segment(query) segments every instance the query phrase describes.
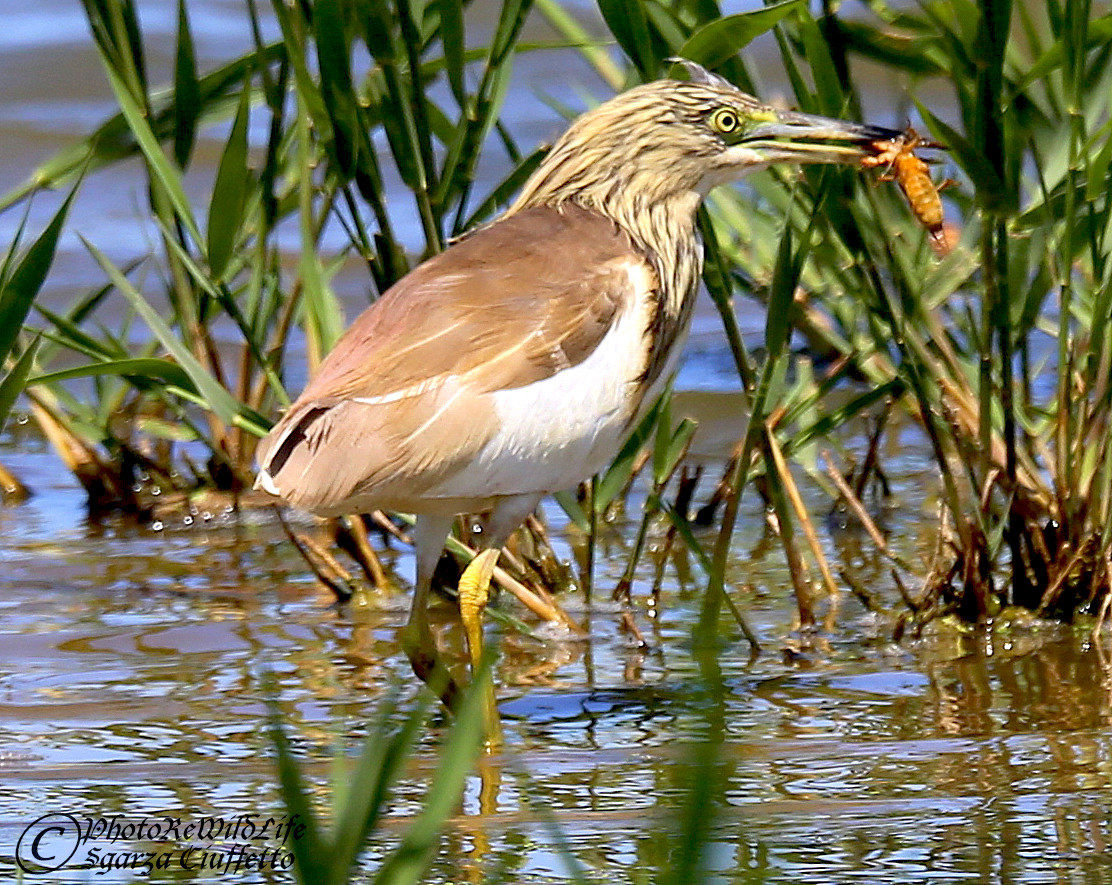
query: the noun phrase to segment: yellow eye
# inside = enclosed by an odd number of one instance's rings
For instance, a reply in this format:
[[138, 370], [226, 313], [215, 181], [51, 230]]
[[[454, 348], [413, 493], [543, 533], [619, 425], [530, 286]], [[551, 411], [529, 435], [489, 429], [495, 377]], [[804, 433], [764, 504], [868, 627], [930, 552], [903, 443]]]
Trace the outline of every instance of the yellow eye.
[[739, 127], [739, 120], [737, 114], [732, 110], [723, 108], [715, 112], [711, 120], [712, 126], [721, 133], [728, 134], [733, 132]]

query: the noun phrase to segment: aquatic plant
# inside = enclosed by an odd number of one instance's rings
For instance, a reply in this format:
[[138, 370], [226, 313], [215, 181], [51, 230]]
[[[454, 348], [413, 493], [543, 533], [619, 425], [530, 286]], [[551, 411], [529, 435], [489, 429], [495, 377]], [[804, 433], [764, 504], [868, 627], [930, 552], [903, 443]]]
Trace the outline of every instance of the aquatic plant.
[[[137, 461], [153, 482], [182, 491], [213, 487], [236, 495], [250, 486], [254, 440], [270, 424], [266, 416], [287, 402], [284, 377], [291, 369], [285, 355], [292, 335], [303, 335], [312, 365], [340, 333], [344, 316], [328, 281], [343, 261], [352, 256], [362, 261], [379, 292], [409, 268], [393, 214], [386, 212], [384, 174], [397, 174], [412, 197], [425, 239], [424, 255], [438, 250], [446, 239], [487, 216], [534, 166], [540, 152], [524, 158], [496, 118], [528, 3], [506, 0], [491, 44], [482, 50], [465, 50], [461, 3], [414, 8], [409, 3], [354, 5], [328, 0], [309, 6], [274, 3], [270, 11], [281, 27], [282, 40], [264, 43], [254, 2], [245, 4], [256, 48], [204, 75], [197, 72], [187, 7], [179, 2], [174, 79], [170, 88], [156, 89], [148, 82], [141, 25], [135, 6], [126, 0], [88, 0], [85, 12], [120, 111], [79, 144], [48, 161], [0, 202], [4, 207], [76, 174], [135, 156], [141, 161], [161, 249], [145, 263], [158, 269], [163, 289], [156, 298], [133, 280], [138, 267], [119, 269], [92, 244], [88, 244], [110, 283], [63, 315], [39, 311], [53, 340], [87, 357], [86, 365], [39, 373], [32, 381], [50, 399], [57, 446], [88, 449], [103, 475], [97, 505], [141, 510], [153, 502], [129, 496]], [[204, 217], [188, 201], [181, 179], [190, 166], [199, 128], [232, 118]], [[159, 343], [159, 348], [136, 356], [121, 340], [88, 328], [106, 299], [122, 297]], [[508, 157], [511, 175], [489, 194], [473, 195], [473, 171], [492, 131]], [[83, 375], [98, 378], [97, 399], [115, 408], [89, 410], [70, 398], [60, 383]], [[284, 224], [300, 231], [299, 259], [292, 273], [285, 268], [278, 236]], [[330, 253], [321, 243], [329, 224], [347, 232], [345, 247]], [[429, 85], [443, 73], [451, 86], [450, 105], [429, 98]], [[369, 53], [374, 65], [359, 78], [351, 62], [356, 47]], [[248, 139], [249, 118], [262, 116], [267, 137], [261, 145]], [[230, 320], [240, 341], [234, 348], [219, 339], [215, 327]], [[481, 69], [477, 86], [470, 86], [462, 75], [466, 62]], [[201, 469], [187, 456], [199, 447], [206, 455]], [[111, 421], [122, 411], [136, 417], [130, 422]], [[374, 132], [385, 133], [385, 146], [373, 142]]]
[[[588, 885], [593, 881], [552, 811], [531, 800], [530, 777], [511, 756], [484, 756], [485, 706], [490, 689], [493, 657], [488, 652], [463, 695], [448, 728], [438, 729], [438, 763], [418, 806], [401, 829], [384, 833], [382, 826], [396, 801], [395, 790], [429, 722], [434, 694], [426, 692], [404, 701], [397, 687], [378, 703], [377, 713], [368, 724], [361, 751], [353, 760], [340, 755], [332, 760], [333, 777], [327, 786], [312, 783], [298, 760], [288, 734], [290, 726], [279, 707], [273, 675], [263, 679], [269, 705], [269, 733], [282, 803], [291, 821], [301, 825], [290, 828], [297, 881], [303, 885], [332, 885], [365, 880], [392, 885], [424, 881], [444, 834], [459, 811], [468, 778], [478, 779], [479, 825], [471, 855], [477, 866], [468, 873], [477, 881], [493, 883], [520, 881], [521, 872], [504, 862], [494, 865], [484, 856], [486, 839], [478, 834], [490, 824], [481, 817], [493, 812], [503, 772], [511, 775], [525, 808], [545, 828], [568, 881]], [[707, 881], [711, 848], [719, 837], [720, 814], [728, 784], [722, 753], [727, 730], [725, 701], [728, 691], [720, 673], [711, 666], [697, 691], [698, 711], [691, 734], [679, 737], [675, 796], [665, 800], [652, 850], [641, 866], [630, 871], [636, 882], [681, 883]], [[360, 858], [375, 843], [383, 856], [371, 870]], [[765, 881], [761, 869], [746, 881]], [[386, 852], [381, 847], [386, 839], [397, 846]]]
[[[356, 863], [388, 809], [392, 788], [429, 717], [431, 694], [401, 710], [397, 691], [381, 702], [377, 718], [368, 725], [362, 751], [350, 768], [338, 759], [331, 797], [331, 827], [315, 811], [309, 786], [292, 750], [280, 712], [272, 677], [267, 684], [270, 695], [270, 737], [276, 756], [277, 778], [286, 811], [302, 826], [291, 831], [297, 878], [304, 885], [341, 885], [356, 878]], [[483, 742], [485, 731], [483, 712], [484, 693], [489, 690], [491, 674], [489, 659], [477, 672], [459, 704], [440, 753], [437, 771], [423, 799], [421, 810], [399, 839], [400, 844], [375, 871], [373, 882], [394, 885], [419, 882], [432, 860], [449, 816], [454, 813]]]
[[[91, 242], [86, 245], [109, 281], [60, 314], [39, 308], [52, 348], [39, 351], [32, 395], [32, 416], [86, 490], [92, 515], [121, 510], [149, 520], [169, 512], [250, 506], [255, 438], [265, 432], [271, 414], [290, 402], [285, 390], [287, 374], [304, 375], [286, 356], [291, 340], [303, 337], [310, 370], [341, 332], [344, 316], [329, 281], [345, 260], [360, 260], [379, 292], [405, 273], [410, 262], [397, 230], [397, 205], [388, 212], [385, 178], [401, 178], [425, 236], [424, 256], [495, 210], [535, 166], [542, 151], [524, 157], [497, 118], [529, 2], [506, 0], [488, 47], [465, 50], [462, 3], [351, 5], [331, 0], [309, 6], [276, 2], [269, 11], [282, 30], [280, 41], [264, 42], [255, 3], [244, 4], [255, 49], [205, 74], [198, 73], [186, 3], [179, 2], [173, 83], [158, 90], [148, 81], [141, 24], [135, 5], [127, 0], [88, 0], [84, 11], [120, 110], [76, 146], [49, 160], [0, 201], [6, 207], [38, 190], [134, 156], [141, 162], [159, 242], [158, 253], [121, 270]], [[230, 119], [231, 124], [203, 216], [187, 199], [182, 176], [190, 168], [199, 129]], [[329, 529], [374, 583], [384, 581], [364, 520], [353, 517]], [[125, 335], [92, 328], [105, 304], [121, 299], [155, 340], [136, 354]], [[321, 541], [302, 537], [299, 542], [319, 576], [343, 598], [351, 595], [351, 577]], [[474, 173], [480, 154], [498, 145], [506, 156], [510, 174], [487, 194], [474, 194]], [[299, 234], [298, 258], [292, 272], [279, 239], [292, 226]], [[73, 395], [70, 381], [93, 378], [93, 399]], [[258, 145], [249, 136], [249, 120], [263, 115], [266, 139]], [[329, 251], [323, 239], [330, 228], [344, 230], [343, 245]], [[431, 98], [430, 87], [443, 76], [451, 87], [448, 99]], [[68, 351], [85, 357], [84, 365], [51, 365]], [[158, 276], [154, 293], [136, 275], [151, 267]], [[365, 50], [373, 64], [357, 74], [351, 60]], [[465, 63], [478, 70], [477, 85], [462, 76]], [[238, 342], [225, 341], [229, 324]]]
[[[778, 4], [761, 13], [781, 15], [775, 33], [796, 104], [804, 111], [837, 115], [862, 106], [854, 65], [866, 61], [900, 83], [948, 87], [957, 119], [917, 102], [922, 128], [947, 149], [956, 180], [945, 192], [953, 251], [940, 260], [897, 192], [830, 171], [757, 175], [744, 198], [724, 191], [711, 202], [707, 283], [730, 333], [733, 295], [747, 295], [767, 304], [770, 328], [787, 305], [812, 354], [831, 365], [824, 379], [803, 378], [789, 390], [781, 364], [774, 397], [776, 421], [762, 444], [752, 426], [732, 463], [723, 524], [710, 565], [707, 624], [713, 623], [736, 506], [748, 476], [761, 472], [797, 590], [801, 624], [815, 622], [808, 559], [828, 589], [832, 579], [821, 545], [812, 542], [812, 516], [792, 505], [790, 460], [867, 525], [891, 565], [905, 612], [895, 632], [948, 613], [983, 621], [1010, 603], [1065, 618], [1082, 609], [1104, 618], [1111, 596], [1108, 445], [1109, 310], [1110, 60], [1107, 39], [1112, 19], [1085, 2], [1016, 5], [1003, 1], [977, 5], [939, 0], [909, 10], [869, 2], [869, 16], [843, 17], [832, 3], [817, 20], [803, 7]], [[926, 435], [941, 477], [941, 538], [933, 560], [910, 564], [893, 555], [859, 499], [880, 466], [874, 453], [893, 404], [915, 416]], [[743, 61], [714, 39], [730, 26], [708, 5], [605, 2], [599, 7], [630, 61], [627, 78], [654, 78], [669, 54], [694, 55], [745, 88], [753, 81]], [[831, 455], [820, 465], [815, 443], [867, 412], [877, 414], [878, 425], [858, 473], [847, 482]], [[776, 291], [774, 268], [782, 272], [785, 231], [794, 231], [801, 255], [794, 292]], [[763, 389], [736, 346], [738, 378], [752, 398]], [[847, 403], [833, 382], [855, 379], [867, 385]], [[917, 594], [903, 588], [912, 575], [924, 583]]]

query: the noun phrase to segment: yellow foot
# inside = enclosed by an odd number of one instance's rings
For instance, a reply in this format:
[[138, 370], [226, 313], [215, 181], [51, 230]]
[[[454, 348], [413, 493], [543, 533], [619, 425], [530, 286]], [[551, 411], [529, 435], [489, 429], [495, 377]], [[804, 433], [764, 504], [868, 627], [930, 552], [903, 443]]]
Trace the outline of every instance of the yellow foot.
[[[470, 656], [473, 674], [478, 672], [483, 657], [482, 614], [489, 597], [489, 586], [500, 551], [492, 548], [478, 554], [466, 568], [458, 584], [458, 600]], [[492, 683], [487, 682], [485, 689], [484, 710], [487, 728], [487, 750], [501, 744], [501, 733], [500, 722]]]
[[473, 673], [478, 669], [482, 658], [482, 614], [489, 597], [489, 586], [499, 554], [499, 550], [487, 549], [478, 554], [465, 569], [458, 586], [458, 598], [461, 617], [465, 629]]

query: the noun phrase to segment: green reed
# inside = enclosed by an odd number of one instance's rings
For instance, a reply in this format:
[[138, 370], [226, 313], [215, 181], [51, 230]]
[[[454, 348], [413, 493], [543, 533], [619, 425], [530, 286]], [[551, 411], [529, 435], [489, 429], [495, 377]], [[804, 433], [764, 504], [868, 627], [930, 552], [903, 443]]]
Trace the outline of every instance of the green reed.
[[[448, 727], [439, 730], [436, 768], [422, 793], [420, 808], [400, 827], [383, 827], [395, 803], [398, 781], [411, 776], [409, 767], [422, 735], [427, 735], [434, 696], [429, 691], [405, 701], [396, 688], [379, 701], [357, 756], [336, 755], [332, 761], [332, 778], [326, 786], [313, 784], [296, 756], [290, 739], [291, 721], [280, 709], [273, 674], [263, 679], [269, 707], [269, 731], [281, 801], [291, 820], [302, 825], [291, 829], [296, 878], [302, 885], [338, 885], [356, 880], [395, 885], [425, 881], [453, 817], [460, 815], [465, 783], [470, 776], [480, 782], [479, 809], [468, 814], [482, 828], [498, 827], [499, 800], [515, 804], [545, 832], [563, 869], [550, 871], [582, 885], [598, 881], [589, 874], [583, 857], [572, 847], [554, 809], [535, 801], [531, 778], [509, 752], [483, 757], [485, 697], [491, 686], [493, 656], [489, 654], [465, 691]], [[736, 838], [736, 832], [722, 833], [721, 809], [727, 806], [728, 766], [723, 765], [723, 745], [728, 734], [725, 701], [729, 693], [720, 673], [712, 667], [697, 685], [689, 729], [678, 736], [675, 798], [660, 798], [661, 814], [637, 866], [629, 870], [633, 882], [684, 883], [710, 881], [711, 846], [718, 838]], [[485, 838], [477, 835], [468, 856], [475, 865], [468, 873], [489, 884], [521, 881], [516, 850], [500, 860], [484, 854]], [[372, 870], [361, 859], [368, 846], [389, 838], [395, 845]], [[745, 869], [744, 882], [765, 881], [767, 869]], [[499, 789], [505, 775], [515, 782], [507, 797]]]
[[[47, 277], [55, 254], [58, 240], [73, 197], [72, 191], [65, 199], [47, 227], [22, 254], [18, 254], [27, 219], [25, 215], [10, 246], [0, 262], [0, 369], [16, 350], [20, 331], [36, 297]], [[33, 338], [22, 350], [9, 369], [0, 376], [0, 429], [6, 419], [32, 368], [39, 345], [39, 338]]]
[[[336, 885], [364, 878], [355, 867], [388, 810], [394, 786], [428, 720], [432, 695], [426, 692], [422, 699], [402, 709], [397, 692], [380, 702], [377, 716], [369, 723], [362, 751], [350, 766], [336, 759], [336, 777], [332, 786], [330, 823], [319, 814], [312, 801], [310, 788], [292, 750], [277, 700], [272, 676], [266, 685], [270, 698], [270, 737], [276, 756], [277, 778], [284, 805], [292, 818], [304, 826], [292, 831], [297, 880], [304, 885]], [[374, 872], [372, 882], [394, 885], [421, 881], [435, 854], [449, 817], [456, 812], [467, 779], [481, 750], [485, 733], [483, 698], [491, 683], [490, 660], [477, 672], [459, 704], [440, 751], [437, 770], [423, 798], [421, 810], [402, 833], [397, 847]]]
[[[874, 6], [883, 23], [836, 25], [846, 52], [866, 54], [902, 73], [934, 76], [950, 87], [956, 109], [956, 124], [920, 104], [919, 111], [934, 138], [945, 145], [960, 175], [949, 193], [952, 217], [961, 217], [962, 241], [952, 255], [939, 262], [925, 249], [922, 234], [899, 224], [877, 190], [861, 190], [849, 207], [855, 241], [836, 231], [854, 261], [852, 275], [817, 260], [816, 295], [856, 337], [858, 365], [869, 363], [872, 380], [899, 380], [906, 391], [905, 402], [919, 417], [937, 458], [948, 516], [943, 538], [948, 555], [927, 572], [924, 595], [916, 600], [915, 621], [949, 611], [980, 621], [1011, 603], [1069, 618], [1079, 608], [1098, 612], [1109, 593], [1106, 453], [1111, 435], [1107, 405], [1109, 251], [1109, 53], [1103, 40], [1112, 18], [1092, 18], [1088, 3], [1015, 6], [1000, 1], [975, 7], [940, 1], [907, 13]], [[830, 296], [856, 292], [870, 313], [864, 319]], [[905, 58], [882, 51], [897, 35], [915, 48]], [[831, 229], [847, 220], [826, 214]]]
[[[309, 6], [274, 2], [268, 10], [281, 27], [282, 40], [264, 43], [254, 0], [245, 3], [244, 24], [254, 36], [254, 49], [208, 73], [198, 72], [187, 7], [179, 2], [173, 83], [158, 89], [149, 82], [140, 17], [130, 0], [89, 0], [83, 6], [119, 111], [78, 144], [43, 164], [0, 202], [6, 208], [32, 193], [129, 158], [141, 161], [160, 247], [138, 267], [118, 268], [91, 243], [87, 245], [109, 281], [60, 314], [40, 309], [44, 335], [59, 347], [40, 352], [32, 382], [40, 423], [50, 423], [49, 437], [106, 508], [143, 506], [129, 497], [130, 474], [139, 468], [181, 492], [207, 487], [237, 492], [250, 486], [254, 438], [264, 433], [275, 410], [290, 401], [285, 389], [290, 336], [303, 334], [312, 366], [334, 342], [345, 322], [330, 279], [350, 255], [361, 260], [379, 293], [406, 272], [410, 262], [386, 203], [385, 178], [400, 176], [420, 218], [426, 256], [507, 201], [542, 156], [540, 150], [524, 156], [498, 118], [529, 2], [505, 0], [489, 46], [466, 48], [461, 3], [352, 4], [329, 0]], [[203, 214], [186, 196], [182, 177], [191, 166], [199, 131], [228, 120], [230, 126]], [[121, 298], [128, 313], [147, 326], [159, 346], [138, 351], [96, 324], [98, 313]], [[501, 150], [511, 172], [490, 193], [473, 194], [477, 159], [486, 150]], [[299, 262], [287, 270], [277, 233], [292, 224], [300, 233]], [[97, 403], [75, 400], [63, 382], [83, 375], [95, 379]], [[330, 257], [321, 246], [324, 230], [337, 222], [348, 235], [347, 245]], [[214, 327], [230, 320], [240, 341], [233, 350], [220, 345]], [[452, 88], [448, 101], [430, 98], [430, 86], [445, 77]], [[357, 77], [350, 60], [361, 52], [371, 55], [372, 67]], [[83, 365], [52, 366], [65, 350], [85, 356]], [[185, 451], [201, 444], [207, 464], [195, 468]], [[158, 277], [154, 288], [140, 278], [152, 270]], [[385, 133], [385, 146], [374, 143], [375, 132]]]
[[[919, 421], [938, 466], [945, 513], [941, 528], [943, 557], [910, 568], [925, 584], [921, 595], [905, 595], [909, 620], [917, 625], [946, 612], [981, 621], [1011, 602], [1066, 618], [1079, 609], [1106, 613], [1110, 582], [1109, 470], [1109, 278], [1110, 54], [1111, 17], [1082, 2], [1016, 5], [938, 0], [909, 9], [872, 1], [865, 16], [842, 17], [828, 4], [818, 20], [802, 4], [774, 4], [747, 17], [774, 30], [796, 105], [805, 111], [843, 117], [862, 106], [854, 72], [863, 61], [882, 68], [885, 79], [905, 83], [913, 101], [920, 83], [946, 87], [953, 114], [916, 103], [927, 132], [945, 147], [958, 181], [945, 193], [949, 217], [962, 231], [958, 248], [939, 261], [894, 187], [871, 186], [861, 174], [835, 170], [772, 171], [751, 176], [747, 194], [719, 190], [709, 202], [707, 285], [720, 311], [750, 408], [749, 426], [733, 464], [725, 517], [710, 566], [703, 631], [715, 624], [733, 520], [747, 477], [763, 473], [793, 577], [809, 559], [794, 530], [815, 521], [785, 506], [791, 475], [774, 468], [767, 432], [811, 479], [840, 498], [815, 456], [815, 442], [837, 448], [846, 424], [865, 414], [887, 414], [893, 401]], [[633, 0], [599, 4], [605, 19], [630, 62], [628, 80], [665, 74], [664, 58], [678, 54], [709, 65], [745, 89], [754, 81], [740, 55], [745, 15], [722, 18], [716, 5]], [[806, 371], [809, 361], [770, 347], [758, 381], [737, 338], [733, 299], [741, 294], [768, 304], [770, 321], [789, 315], [812, 352], [833, 363], [827, 377], [786, 384], [785, 364]], [[782, 275], [785, 226], [799, 241], [798, 285], [791, 294], [776, 290], [777, 271]], [[762, 427], [767, 383], [780, 417], [774, 428]], [[901, 588], [909, 568], [884, 545]], [[868, 387], [846, 400], [844, 380], [861, 378]], [[810, 563], [825, 573], [822, 549], [812, 545]], [[851, 483], [858, 499], [869, 477], [860, 473]], [[801, 596], [800, 623], [814, 619]]]

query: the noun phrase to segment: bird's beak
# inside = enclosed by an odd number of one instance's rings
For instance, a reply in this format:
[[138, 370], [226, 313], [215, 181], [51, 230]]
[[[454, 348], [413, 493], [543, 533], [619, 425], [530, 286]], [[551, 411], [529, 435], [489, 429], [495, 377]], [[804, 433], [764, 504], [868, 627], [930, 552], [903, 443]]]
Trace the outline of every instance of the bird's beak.
[[874, 142], [895, 140], [903, 134], [899, 130], [788, 111], [774, 111], [775, 119], [759, 124], [748, 132], [738, 145], [756, 152], [767, 162], [824, 163], [854, 163], [862, 158], [876, 153]]

